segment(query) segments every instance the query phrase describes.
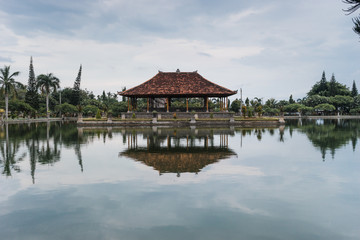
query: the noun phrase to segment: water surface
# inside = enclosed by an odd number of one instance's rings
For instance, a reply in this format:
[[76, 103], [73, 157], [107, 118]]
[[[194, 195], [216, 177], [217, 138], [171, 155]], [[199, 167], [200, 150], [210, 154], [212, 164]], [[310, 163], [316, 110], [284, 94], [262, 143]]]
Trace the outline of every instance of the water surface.
[[0, 224], [1, 239], [175, 239], [359, 239], [360, 211], [360, 163], [359, 138], [359, 120], [313, 121], [288, 121], [286, 127], [272, 128], [78, 128], [73, 124], [59, 123], [3, 126], [0, 132]]

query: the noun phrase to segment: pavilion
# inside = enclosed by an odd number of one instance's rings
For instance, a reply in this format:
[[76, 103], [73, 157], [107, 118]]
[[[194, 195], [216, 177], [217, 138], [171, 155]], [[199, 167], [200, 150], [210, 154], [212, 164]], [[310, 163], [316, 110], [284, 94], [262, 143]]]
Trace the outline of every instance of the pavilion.
[[188, 105], [189, 98], [204, 98], [204, 110], [209, 111], [208, 101], [210, 97], [215, 97], [219, 98], [220, 106], [220, 111], [228, 111], [228, 97], [237, 93], [237, 91], [233, 91], [209, 81], [200, 75], [197, 71], [189, 72], [180, 72], [179, 68], [176, 72], [165, 72], [159, 71], [154, 77], [139, 85], [122, 92], [117, 93], [128, 98], [128, 112], [136, 110], [138, 98], [147, 98], [147, 112], [156, 108], [164, 108], [168, 113], [171, 106], [171, 98], [186, 98], [186, 112], [189, 112], [189, 103]]

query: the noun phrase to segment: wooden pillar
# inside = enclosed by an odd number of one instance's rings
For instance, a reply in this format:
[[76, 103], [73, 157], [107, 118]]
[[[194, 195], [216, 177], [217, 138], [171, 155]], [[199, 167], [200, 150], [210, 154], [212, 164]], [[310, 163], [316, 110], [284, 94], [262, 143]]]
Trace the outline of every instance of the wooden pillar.
[[166, 102], [167, 112], [169, 112], [169, 98], [166, 98]]
[[228, 97], [226, 97], [226, 112], [228, 112], [229, 105], [228, 107], [229, 104], [228, 103]]
[[149, 96], [147, 99], [147, 113], [149, 113]]
[[188, 112], [188, 98], [186, 98], [186, 112]]
[[209, 112], [209, 109], [208, 106], [209, 108], [208, 103], [208, 97], [205, 98], [206, 104], [206, 112]]
[[128, 96], [128, 112], [130, 112], [130, 98]]

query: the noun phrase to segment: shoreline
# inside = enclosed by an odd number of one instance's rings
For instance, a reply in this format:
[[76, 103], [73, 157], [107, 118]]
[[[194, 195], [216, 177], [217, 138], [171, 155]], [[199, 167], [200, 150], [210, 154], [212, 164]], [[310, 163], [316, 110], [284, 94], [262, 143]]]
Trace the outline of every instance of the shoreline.
[[[255, 127], [257, 126], [262, 127], [281, 126], [287, 123], [280, 118], [274, 118], [274, 120], [257, 119], [243, 119], [239, 120], [233, 117], [222, 119], [196, 119], [192, 118], [191, 120], [187, 119], [164, 119], [160, 120], [150, 119], [142, 119], [102, 120], [93, 121], [84, 119], [79, 119], [75, 117], [66, 117], [64, 118], [54, 118], [46, 119], [48, 118], [28, 119], [13, 119], [6, 121], [0, 121], [0, 124], [27, 124], [32, 123], [55, 122], [61, 121], [70, 122], [75, 122], [79, 126], [151, 126], [203, 126], [243, 126], [245, 127], [250, 126]], [[326, 116], [317, 116], [313, 115], [311, 116], [284, 116], [283, 120], [310, 119], [360, 119], [360, 115], [348, 115]]]

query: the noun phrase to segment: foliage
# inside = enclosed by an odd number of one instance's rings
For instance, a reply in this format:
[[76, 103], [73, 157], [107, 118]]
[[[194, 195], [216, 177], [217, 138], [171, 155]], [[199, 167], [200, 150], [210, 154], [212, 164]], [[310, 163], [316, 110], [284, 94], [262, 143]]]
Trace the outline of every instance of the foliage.
[[238, 113], [240, 111], [241, 101], [237, 99], [236, 99], [231, 103], [230, 108], [230, 110], [235, 112]]
[[317, 111], [331, 112], [336, 110], [335, 106], [334, 106], [330, 104], [324, 103], [326, 104], [320, 104], [314, 107], [314, 110]]
[[0, 77], [1, 92], [3, 92], [5, 96], [5, 115], [6, 121], [8, 118], [8, 97], [11, 92], [14, 92], [16, 96], [16, 87], [18, 87], [22, 85], [20, 82], [15, 81], [15, 78], [13, 78], [17, 76], [21, 73], [19, 72], [10, 73], [10, 66], [4, 66], [4, 68], [0, 69], [1, 74]]
[[93, 105], [86, 105], [85, 107], [84, 105], [83, 112], [85, 116], [94, 117], [96, 114], [98, 110], [98, 107]]
[[9, 101], [9, 110], [12, 112], [17, 112], [17, 114], [21, 114], [22, 113], [26, 115], [30, 114], [34, 115], [36, 111], [34, 108], [33, 108], [28, 104], [23, 101], [15, 99]]
[[47, 116], [49, 119], [49, 95], [51, 91], [51, 90], [56, 91], [57, 88], [60, 88], [60, 80], [51, 73], [47, 73], [49, 74], [42, 74], [37, 77], [37, 87], [41, 89], [42, 92], [46, 94], [46, 108]]
[[358, 90], [356, 86], [355, 81], [353, 81], [352, 90], [351, 91], [351, 95], [352, 97], [356, 97], [358, 94]]
[[293, 96], [291, 95], [290, 94], [289, 101], [288, 100], [289, 104], [293, 104], [296, 102], [293, 100]]
[[327, 97], [329, 97], [337, 95], [351, 95], [351, 93], [349, 89], [344, 85], [336, 81], [334, 74], [333, 73], [330, 82], [326, 82], [325, 72], [323, 72], [321, 80], [315, 84], [313, 86], [309, 92], [307, 93], [308, 97], [316, 95]]
[[73, 105], [68, 103], [64, 103], [60, 105], [57, 105], [55, 108], [56, 113], [57, 112], [61, 112], [60, 111], [67, 116], [70, 116], [78, 112], [77, 107]]
[[80, 87], [81, 81], [82, 65], [80, 65], [80, 68], [76, 79], [74, 83], [71, 99], [71, 104], [76, 106], [81, 104], [81, 96], [80, 91], [81, 91]]
[[303, 106], [304, 108], [304, 105], [296, 103], [291, 104], [287, 105], [284, 107], [284, 111], [287, 112], [291, 113], [300, 112], [300, 110]]
[[[360, 0], [343, 0], [343, 2], [352, 5], [347, 9], [343, 11], [345, 11], [349, 14], [351, 14], [356, 11], [356, 10], [360, 8]], [[353, 28], [354, 32], [360, 35], [360, 18], [358, 17], [356, 17], [352, 19], [353, 23], [354, 23], [354, 27]]]
[[33, 65], [33, 61], [31, 56], [29, 70], [29, 76], [26, 94], [25, 95], [25, 102], [31, 106], [32, 108], [37, 109], [39, 108], [39, 96], [37, 91], [36, 80]]
[[100, 109], [98, 109], [96, 115], [96, 119], [101, 119], [101, 113]]
[[354, 101], [352, 97], [349, 96], [337, 95], [335, 97], [331, 97], [330, 99], [330, 103], [335, 106], [335, 108], [343, 112], [349, 112], [350, 110], [350, 108], [353, 102]]
[[241, 108], [242, 116], [246, 116], [247, 110], [247, 106], [246, 105], [242, 105], [242, 110]]

